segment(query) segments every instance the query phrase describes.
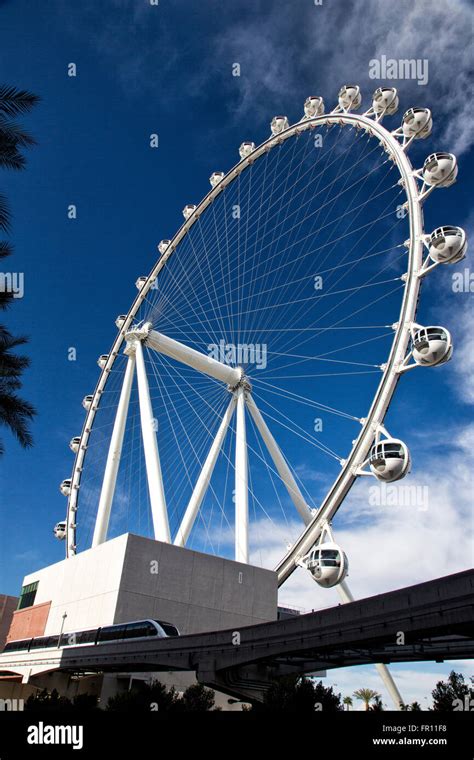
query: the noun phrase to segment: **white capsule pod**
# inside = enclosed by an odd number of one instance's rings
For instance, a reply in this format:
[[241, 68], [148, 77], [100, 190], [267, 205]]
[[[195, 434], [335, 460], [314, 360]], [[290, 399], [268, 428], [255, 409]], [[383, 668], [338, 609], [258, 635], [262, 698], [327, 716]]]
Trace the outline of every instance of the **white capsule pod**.
[[66, 537], [66, 521], [61, 521], [55, 524], [53, 531], [54, 535], [58, 540], [64, 540]]
[[90, 394], [85, 396], [82, 402], [82, 406], [87, 412], [91, 407], [93, 399], [93, 396], [94, 395]]
[[427, 157], [424, 163], [423, 170], [423, 180], [427, 185], [435, 187], [450, 187], [456, 180], [458, 170], [457, 159], [453, 154], [444, 152], [437, 152]]
[[109, 354], [102, 354], [98, 359], [97, 363], [100, 368], [104, 369], [106, 365], [109, 358]]
[[246, 141], [240, 145], [239, 150], [239, 155], [241, 159], [247, 158], [256, 148], [256, 146], [254, 142]]
[[344, 111], [357, 110], [360, 106], [362, 101], [362, 97], [359, 86], [353, 85], [344, 85], [340, 90], [338, 96], [338, 101], [339, 105]]
[[187, 204], [184, 208], [182, 212], [185, 219], [186, 220], [187, 220], [191, 217], [195, 210], [196, 210], [197, 206], [193, 204]]
[[158, 245], [158, 250], [160, 254], [164, 254], [168, 248], [171, 243], [172, 242], [168, 239], [163, 239]]
[[217, 171], [212, 173], [209, 179], [212, 188], [216, 187], [217, 184], [224, 178], [225, 174], [225, 173], [221, 171]]
[[386, 438], [375, 443], [372, 447], [369, 458], [369, 464], [371, 472], [379, 480], [387, 482], [392, 482], [404, 477], [410, 469], [411, 463], [409, 452], [405, 443], [398, 439], [392, 438]]
[[304, 563], [315, 581], [321, 586], [325, 588], [330, 588], [341, 582], [346, 576], [348, 572], [349, 563], [346, 555], [336, 543], [332, 541], [325, 541], [315, 545], [305, 559]]
[[420, 365], [425, 366], [434, 366], [445, 363], [451, 358], [453, 350], [452, 339], [449, 332], [446, 328], [439, 326], [421, 327], [415, 331], [412, 337], [412, 355], [415, 362]]
[[382, 114], [392, 115], [397, 111], [399, 104], [399, 100], [396, 87], [379, 87], [374, 93], [372, 103], [373, 110], [378, 115]]
[[118, 315], [115, 321], [115, 325], [116, 325], [118, 329], [121, 329], [125, 323], [127, 319], [127, 315]]
[[69, 496], [71, 491], [71, 483], [72, 485], [71, 479], [66, 479], [61, 482], [59, 489], [60, 487], [60, 492], [65, 496]]
[[432, 118], [431, 111], [427, 108], [411, 108], [405, 112], [402, 121], [402, 129], [404, 136], [408, 139], [412, 138], [419, 139], [423, 139], [429, 136], [432, 130]]
[[81, 438], [80, 436], [76, 436], [71, 439], [71, 440], [69, 444], [69, 447], [73, 453], [77, 453], [79, 449]]
[[147, 281], [147, 276], [140, 276], [136, 281], [135, 283], [137, 290], [141, 290]]
[[429, 238], [429, 255], [433, 262], [442, 264], [455, 263], [459, 262], [465, 257], [467, 250], [467, 240], [465, 231], [461, 228], [456, 226], [443, 226], [433, 231]]
[[275, 136], [286, 130], [289, 126], [288, 118], [285, 116], [275, 116], [272, 120], [270, 126], [272, 135]]
[[304, 107], [304, 113], [307, 118], [312, 118], [324, 114], [324, 102], [322, 97], [318, 96], [310, 96], [305, 100]]

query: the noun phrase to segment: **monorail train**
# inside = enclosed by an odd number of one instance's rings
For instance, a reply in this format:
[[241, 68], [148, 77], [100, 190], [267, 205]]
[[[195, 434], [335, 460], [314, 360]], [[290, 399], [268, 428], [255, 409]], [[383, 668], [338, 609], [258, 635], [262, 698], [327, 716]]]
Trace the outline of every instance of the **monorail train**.
[[3, 649], [3, 653], [12, 652], [28, 652], [50, 648], [61, 648], [71, 646], [88, 646], [119, 642], [127, 640], [141, 640], [153, 637], [161, 638], [179, 636], [179, 631], [175, 626], [165, 621], [149, 619], [101, 627], [94, 629], [75, 632], [67, 632], [60, 635], [55, 635], [31, 638], [22, 640], [9, 641]]

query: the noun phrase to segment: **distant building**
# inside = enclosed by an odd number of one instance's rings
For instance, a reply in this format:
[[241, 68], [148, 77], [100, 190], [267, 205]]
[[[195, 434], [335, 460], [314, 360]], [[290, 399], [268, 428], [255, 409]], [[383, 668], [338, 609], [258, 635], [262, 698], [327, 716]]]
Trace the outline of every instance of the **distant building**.
[[277, 611], [277, 620], [283, 620], [292, 618], [301, 614], [301, 611], [298, 609], [293, 607], [281, 606], [279, 604]]

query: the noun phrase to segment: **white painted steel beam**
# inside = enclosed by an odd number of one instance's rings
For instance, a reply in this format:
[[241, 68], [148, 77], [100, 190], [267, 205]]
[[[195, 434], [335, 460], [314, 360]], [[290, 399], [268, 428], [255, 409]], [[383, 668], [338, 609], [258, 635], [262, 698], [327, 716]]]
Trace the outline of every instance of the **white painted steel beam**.
[[185, 546], [185, 545], [193, 526], [211, 479], [214, 468], [236, 405], [236, 397], [232, 396], [231, 400], [222, 420], [215, 438], [212, 444], [198, 479], [195, 486], [190, 500], [174, 541], [174, 544], [178, 546]]
[[[401, 710], [401, 705], [403, 704], [403, 700], [394, 680], [387, 666], [381, 663], [377, 663], [375, 666], [379, 674], [391, 697], [395, 710]], [[354, 598], [346, 582], [342, 581], [337, 587], [338, 592], [343, 603], [353, 602]]]
[[285, 459], [280, 449], [255, 403], [254, 399], [248, 393], [246, 401], [249, 410], [256, 425], [279, 474], [298, 512], [307, 526], [313, 518], [313, 513], [307, 504]]
[[239, 387], [236, 392], [237, 402], [235, 469], [235, 559], [240, 562], [248, 563], [249, 559], [248, 516], [248, 463], [245, 412], [245, 392], [243, 387]]
[[140, 412], [142, 435], [144, 448], [147, 477], [155, 539], [169, 543], [171, 540], [165, 496], [155, 427], [156, 423], [153, 414], [143, 354], [143, 348], [140, 340], [134, 341], [136, 353], [136, 361]]
[[115, 490], [118, 471], [120, 463], [123, 442], [135, 366], [135, 356], [132, 352], [128, 357], [127, 364], [110, 442], [96, 520], [92, 543], [93, 547], [106, 541], [112, 503]]
[[158, 352], [165, 355], [227, 384], [234, 388], [239, 383], [242, 378], [243, 372], [242, 368], [234, 368], [227, 365], [180, 342], [170, 338], [154, 330], [150, 330], [146, 339], [146, 345]]

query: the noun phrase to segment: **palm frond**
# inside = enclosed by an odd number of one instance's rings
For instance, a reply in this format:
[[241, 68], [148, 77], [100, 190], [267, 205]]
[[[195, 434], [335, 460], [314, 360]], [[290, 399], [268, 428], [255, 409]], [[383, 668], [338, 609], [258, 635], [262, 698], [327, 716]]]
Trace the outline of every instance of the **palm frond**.
[[1, 290], [0, 293], [0, 310], [3, 311], [7, 309], [11, 304], [14, 298], [13, 292]]
[[25, 345], [28, 341], [28, 337], [23, 335], [21, 336], [13, 336], [9, 331], [4, 325], [0, 325], [0, 356], [3, 351], [8, 351], [21, 345]]
[[23, 147], [27, 147], [36, 144], [36, 141], [30, 133], [25, 130], [17, 123], [7, 119], [0, 113], [0, 144], [8, 144], [19, 145]]
[[7, 198], [2, 194], [0, 194], [0, 228], [7, 233], [10, 229], [10, 224], [11, 216], [9, 204]]
[[0, 356], [0, 386], [5, 379], [8, 385], [11, 379], [20, 374], [30, 366], [30, 358], [26, 356], [19, 356], [6, 352]]
[[29, 423], [36, 414], [35, 408], [28, 402], [20, 398], [17, 394], [6, 392], [4, 393], [0, 391], [0, 424], [8, 427], [13, 434], [17, 439], [22, 447], [26, 448], [31, 447], [33, 443], [33, 439], [29, 429]]
[[0, 166], [4, 168], [16, 170], [20, 170], [24, 168], [26, 164], [24, 156], [18, 152], [16, 146], [10, 144], [0, 143]]
[[7, 85], [0, 85], [0, 111], [10, 116], [26, 113], [32, 109], [40, 100], [38, 96], [25, 90], [21, 90], [13, 86]]
[[13, 247], [9, 242], [5, 241], [0, 241], [0, 259], [3, 259], [13, 254]]
[[[0, 310], [5, 310], [11, 304], [13, 297], [14, 293], [4, 290], [0, 290]], [[6, 258], [12, 254], [13, 249], [10, 243], [6, 241], [0, 241], [0, 260]]]
[[5, 393], [11, 393], [15, 391], [20, 390], [22, 385], [21, 380], [16, 376], [13, 373], [11, 377], [0, 377], [0, 396]]

